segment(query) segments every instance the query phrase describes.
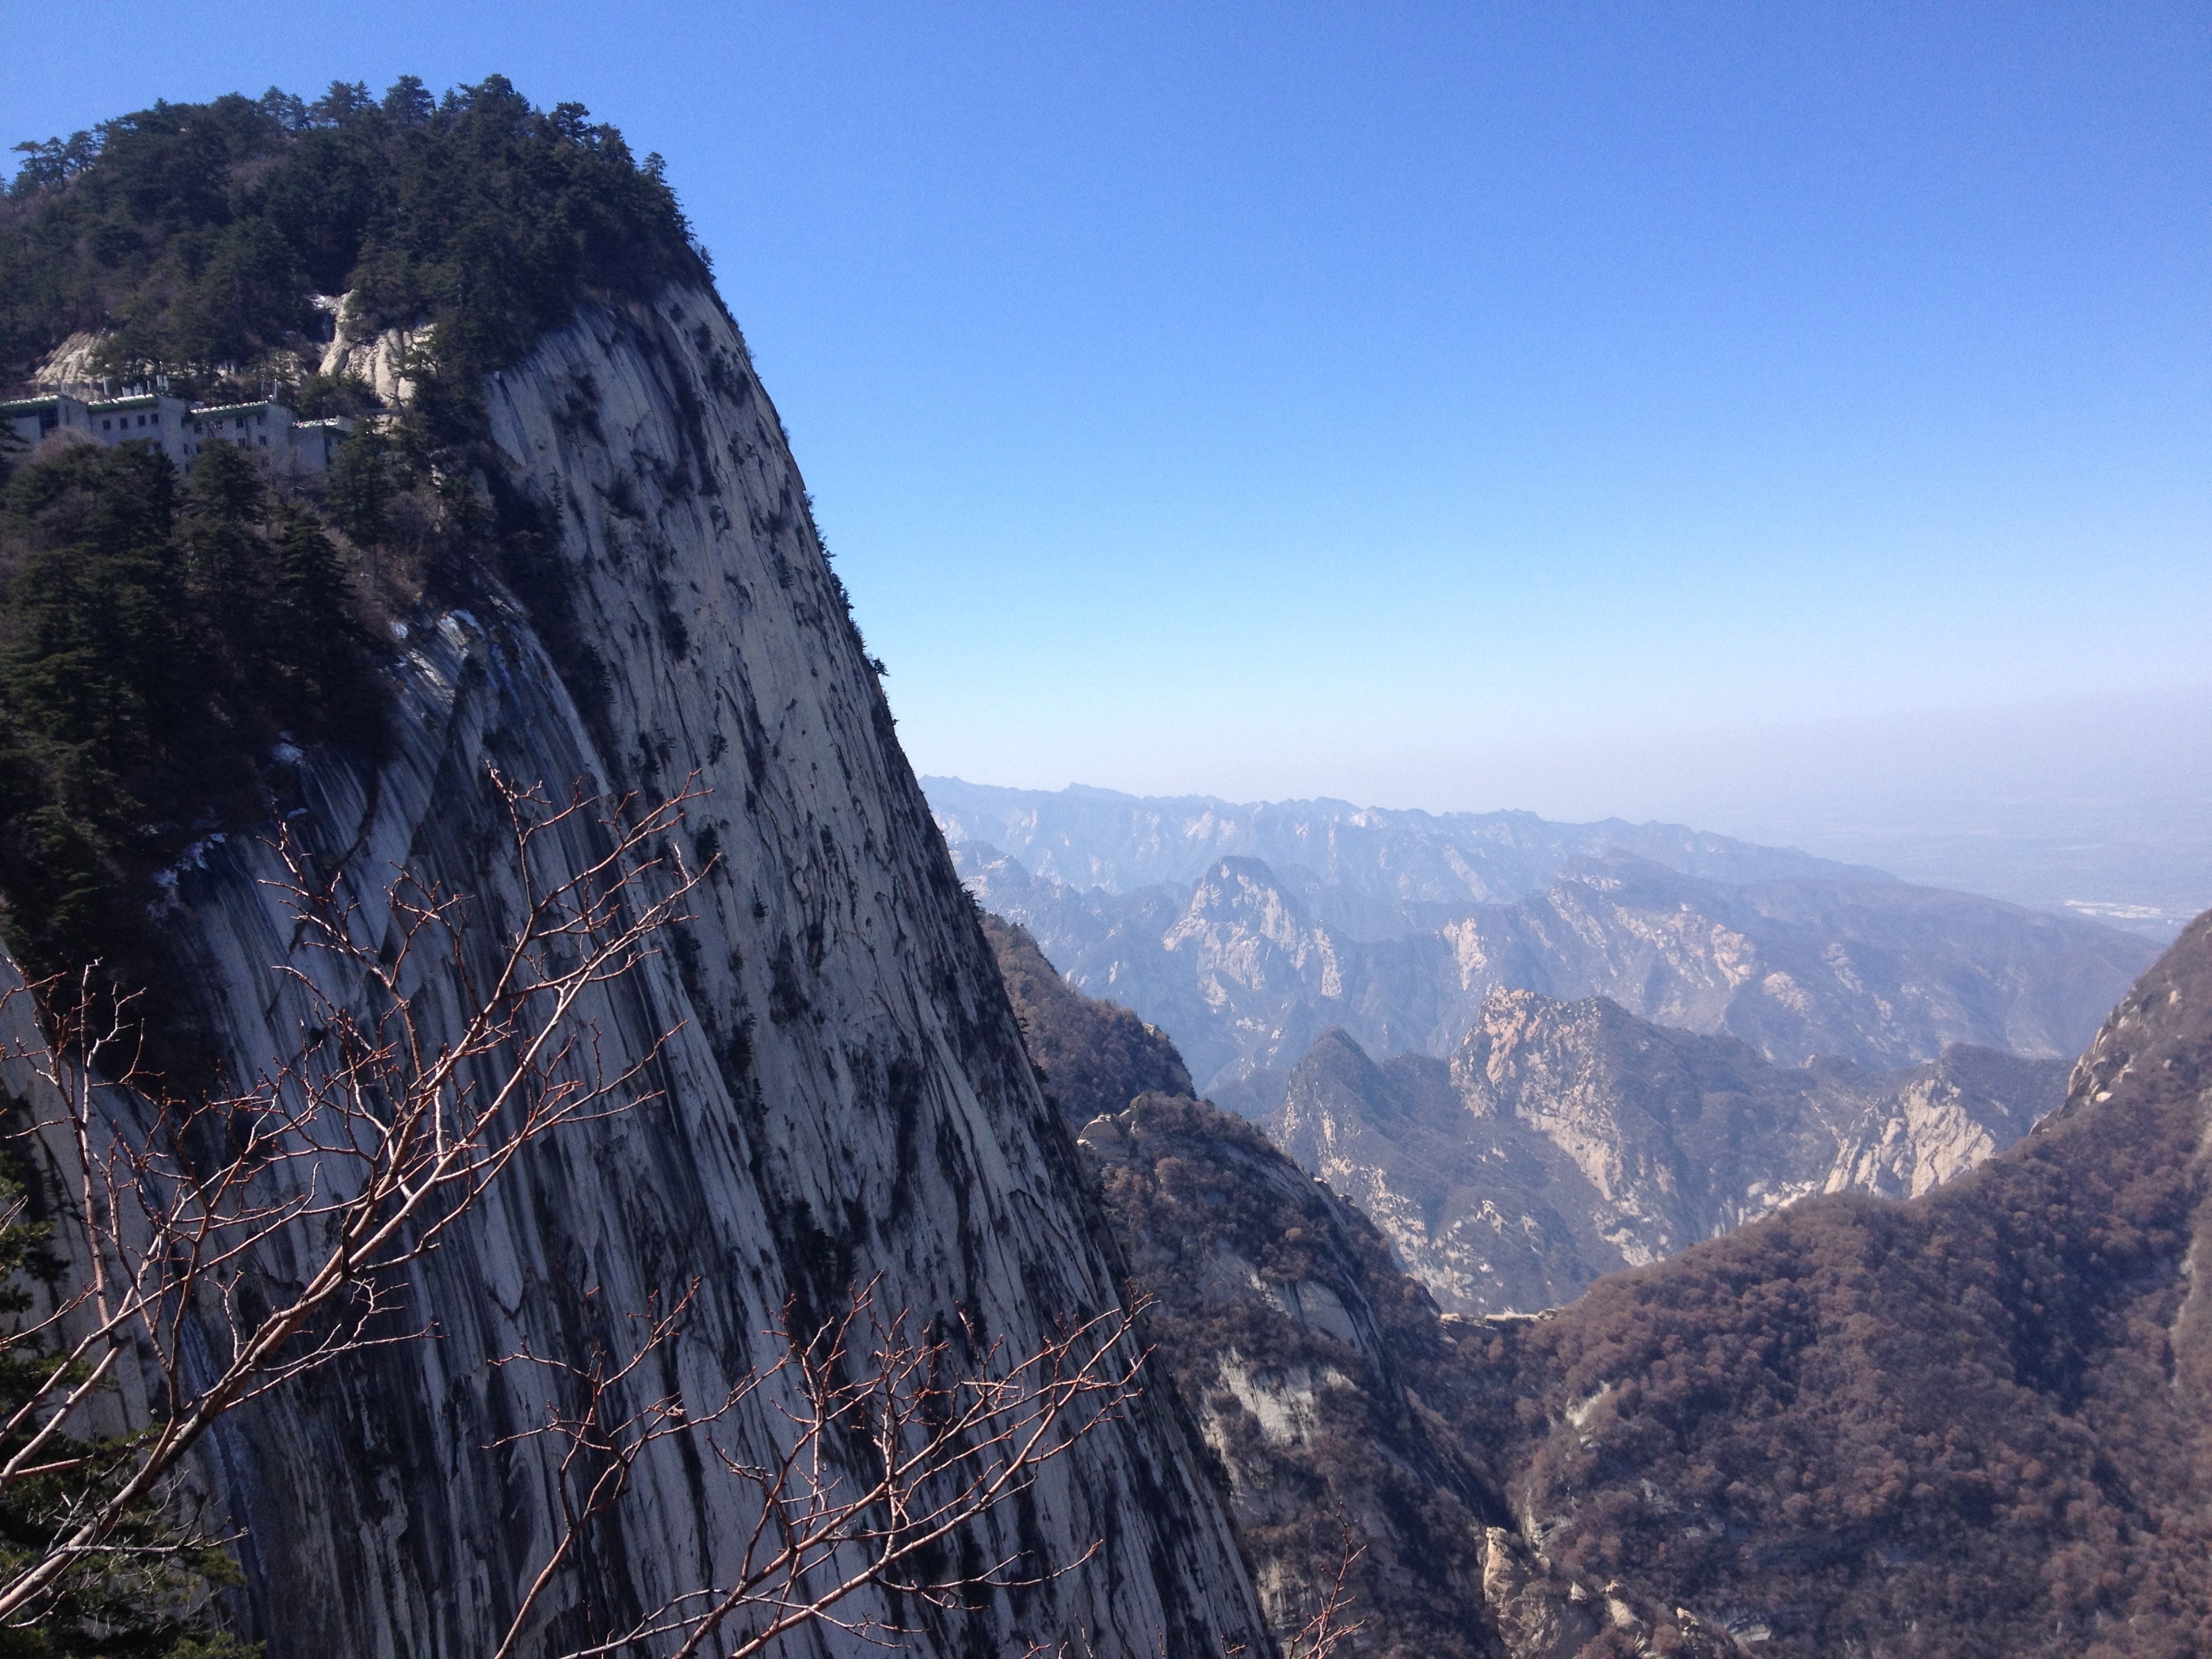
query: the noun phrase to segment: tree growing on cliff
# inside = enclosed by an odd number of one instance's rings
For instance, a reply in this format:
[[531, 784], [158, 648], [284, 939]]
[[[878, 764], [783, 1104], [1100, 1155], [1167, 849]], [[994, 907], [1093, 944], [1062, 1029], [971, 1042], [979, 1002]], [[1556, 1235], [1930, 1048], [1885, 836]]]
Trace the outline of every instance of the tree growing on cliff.
[[377, 752], [386, 702], [345, 570], [317, 519], [272, 491], [245, 451], [214, 440], [204, 445], [188, 482], [150, 445], [79, 446], [18, 467], [0, 495], [0, 927], [15, 957], [37, 978], [68, 972], [98, 957], [109, 987], [161, 987], [167, 966], [148, 913], [155, 874], [210, 829], [258, 819], [266, 809], [269, 751], [280, 741]]

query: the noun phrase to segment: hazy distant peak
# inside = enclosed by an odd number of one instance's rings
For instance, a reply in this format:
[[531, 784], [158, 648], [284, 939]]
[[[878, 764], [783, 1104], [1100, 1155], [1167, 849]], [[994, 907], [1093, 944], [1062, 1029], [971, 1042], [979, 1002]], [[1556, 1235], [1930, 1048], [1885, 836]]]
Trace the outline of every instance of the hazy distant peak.
[[1193, 882], [1219, 857], [1239, 855], [1309, 872], [1316, 882], [1354, 895], [1363, 904], [1406, 911], [1514, 900], [1543, 890], [1575, 860], [1618, 854], [1712, 881], [1889, 879], [1883, 872], [1783, 848], [1764, 847], [1683, 825], [1610, 819], [1588, 823], [1559, 823], [1522, 811], [1437, 813], [1418, 808], [1387, 808], [1333, 799], [1238, 803], [1212, 796], [1141, 797], [1082, 785], [1054, 791], [1012, 789], [936, 776], [922, 782], [948, 842], [981, 842], [1002, 849], [1029, 869], [1079, 890], [1121, 893], [1158, 884]]

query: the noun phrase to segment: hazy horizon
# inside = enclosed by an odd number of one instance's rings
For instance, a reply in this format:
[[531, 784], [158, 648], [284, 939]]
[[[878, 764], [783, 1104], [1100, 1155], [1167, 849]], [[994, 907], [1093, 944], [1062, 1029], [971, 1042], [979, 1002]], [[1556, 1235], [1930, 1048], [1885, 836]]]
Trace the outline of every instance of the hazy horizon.
[[1095, 14], [979, 4], [942, 14], [672, 3], [606, 27], [602, 7], [239, 3], [216, 39], [191, 9], [15, 7], [0, 88], [7, 142], [64, 134], [155, 101], [417, 74], [436, 88], [502, 72], [541, 105], [579, 100], [666, 165], [787, 427], [917, 769], [997, 781], [1537, 811], [1548, 817], [1658, 817], [2036, 902], [2212, 904], [2212, 351], [2203, 259], [2212, 227], [2212, 31], [2197, 4], [1807, 8], [1131, 8]]
[[1243, 804], [1329, 799], [1368, 807], [1436, 812], [1527, 811], [1555, 822], [1666, 822], [1882, 869], [1902, 878], [2042, 907], [2143, 907], [2160, 912], [2167, 925], [2148, 928], [2111, 915], [2106, 919], [2163, 937], [2212, 902], [2212, 692], [2083, 702], [1923, 719], [1908, 732], [1892, 721], [1661, 735], [1575, 750], [1528, 748], [1460, 757], [1405, 787], [1392, 753], [1303, 770], [1224, 764], [1211, 782], [1174, 768], [1137, 777], [1038, 774], [991, 777], [916, 763], [920, 773], [999, 787], [1053, 791], [1075, 784], [1139, 797], [1206, 796]]

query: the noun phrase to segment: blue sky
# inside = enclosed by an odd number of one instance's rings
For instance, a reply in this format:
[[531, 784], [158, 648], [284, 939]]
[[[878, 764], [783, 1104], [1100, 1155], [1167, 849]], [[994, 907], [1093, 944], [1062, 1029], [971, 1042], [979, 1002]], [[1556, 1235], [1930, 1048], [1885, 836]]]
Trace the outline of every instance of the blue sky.
[[[1002, 781], [1668, 817], [1742, 830], [1920, 807], [1930, 782], [2018, 803], [2095, 760], [2106, 799], [2211, 801], [2212, 662], [2212, 6], [2181, 5], [902, 7], [4, 4], [0, 130], [41, 138], [153, 100], [417, 73], [436, 87], [503, 71], [540, 103], [576, 99], [665, 156], [790, 429], [919, 769]], [[2116, 759], [2100, 710], [2137, 733]]]

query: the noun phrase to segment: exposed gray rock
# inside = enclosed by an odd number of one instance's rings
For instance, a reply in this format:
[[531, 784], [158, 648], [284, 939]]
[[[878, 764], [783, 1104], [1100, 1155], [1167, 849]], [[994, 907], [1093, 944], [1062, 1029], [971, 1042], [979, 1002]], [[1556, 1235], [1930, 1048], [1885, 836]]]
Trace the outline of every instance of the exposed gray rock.
[[[495, 848], [486, 763], [516, 778], [659, 794], [697, 779], [687, 859], [722, 858], [671, 947], [591, 1010], [614, 1066], [676, 1030], [657, 1066], [662, 1100], [538, 1146], [413, 1279], [416, 1311], [438, 1322], [438, 1340], [391, 1347], [240, 1412], [212, 1445], [206, 1473], [244, 1528], [245, 1602], [270, 1656], [483, 1655], [553, 1540], [548, 1472], [535, 1449], [485, 1449], [533, 1414], [516, 1378], [484, 1363], [524, 1342], [571, 1355], [655, 1292], [702, 1279], [673, 1376], [696, 1406], [772, 1352], [760, 1335], [788, 1296], [819, 1305], [878, 1273], [884, 1302], [924, 1316], [965, 1312], [1021, 1352], [1062, 1316], [1115, 1304], [1113, 1254], [1079, 1186], [1070, 1137], [1039, 1096], [989, 955], [894, 735], [890, 716], [814, 533], [799, 477], [736, 329], [709, 293], [676, 290], [650, 306], [588, 311], [486, 388], [492, 434], [510, 469], [487, 483], [542, 502], [557, 527], [558, 576], [541, 592], [505, 593], [416, 629], [405, 643], [393, 753], [376, 771], [313, 752], [299, 765], [295, 823], [381, 932], [383, 885], [399, 869], [512, 913], [517, 890]], [[1259, 1639], [1257, 1607], [1224, 1516], [1166, 1405], [1148, 1398], [1045, 1472], [1030, 1499], [995, 1516], [981, 1559], [1030, 1547], [1082, 1570], [964, 1615], [908, 1606], [916, 1651], [1021, 1651], [1024, 1641], [1085, 1643], [1100, 1653], [1209, 1652]], [[235, 833], [179, 882], [176, 924], [234, 1075], [249, 1075], [290, 1046], [305, 1005], [273, 969], [328, 970], [295, 950], [265, 844]], [[673, 1449], [653, 1460], [561, 1600], [617, 1616], [714, 1576], [750, 1520], [740, 1490]], [[767, 1401], [732, 1431], [756, 1454], [791, 1432]], [[534, 626], [565, 602], [569, 623], [556, 636]], [[572, 860], [591, 850], [581, 830], [561, 849]]]
[[1926, 1065], [1875, 1074], [1842, 1060], [1781, 1069], [1734, 1037], [1698, 1036], [1643, 1022], [1602, 997], [1565, 1004], [1530, 992], [1495, 990], [1449, 1062], [1410, 1054], [1378, 1064], [1343, 1030], [1325, 1033], [1296, 1068], [1267, 1127], [1289, 1153], [1370, 1215], [1447, 1312], [1530, 1311], [1567, 1303], [1599, 1274], [1665, 1257], [1809, 1194], [1851, 1190], [1914, 1197], [2012, 1144], [2063, 1099], [2067, 1066], [1957, 1045]]
[[32, 373], [32, 384], [41, 388], [58, 389], [97, 382], [94, 362], [105, 337], [100, 333], [80, 330], [67, 336]]
[[1313, 1613], [1343, 1559], [1339, 1514], [1366, 1551], [1351, 1577], [1352, 1617], [1369, 1626], [1358, 1653], [1428, 1653], [1468, 1659], [1495, 1651], [1480, 1588], [1480, 1516], [1504, 1511], [1447, 1438], [1439, 1437], [1410, 1396], [1401, 1352], [1436, 1339], [1437, 1316], [1426, 1296], [1395, 1272], [1370, 1225], [1273, 1147], [1248, 1123], [1195, 1101], [1150, 1093], [1085, 1127], [1079, 1145], [1099, 1177], [1136, 1285], [1153, 1299], [1146, 1332], [1221, 1466], [1242, 1541], [1277, 1638], [1290, 1643]]
[[414, 382], [404, 371], [413, 354], [428, 344], [429, 329], [389, 329], [357, 339], [348, 334], [341, 301], [337, 303], [339, 325], [315, 368], [324, 377], [352, 376], [363, 381], [381, 402], [396, 408], [413, 396]]
[[953, 848], [963, 878], [990, 908], [1023, 925], [1079, 988], [1121, 1002], [1173, 1036], [1206, 1094], [1256, 1068], [1291, 1066], [1324, 1030], [1340, 1025], [1372, 1052], [1450, 1054], [1499, 987], [1570, 999], [1604, 994], [1641, 1018], [1700, 1032], [1729, 1032], [1785, 1066], [1829, 1055], [1877, 1068], [1925, 1061], [1961, 1042], [2045, 1059], [2073, 1054], [2156, 947], [2094, 923], [1856, 873], [1723, 882], [1620, 853], [1568, 859], [1540, 891], [1492, 903], [1462, 896], [1448, 915], [1432, 907], [1385, 927], [1334, 919], [1345, 890], [1240, 854], [1212, 861], [1189, 884], [1085, 891], [1037, 874], [994, 847], [969, 842]]

